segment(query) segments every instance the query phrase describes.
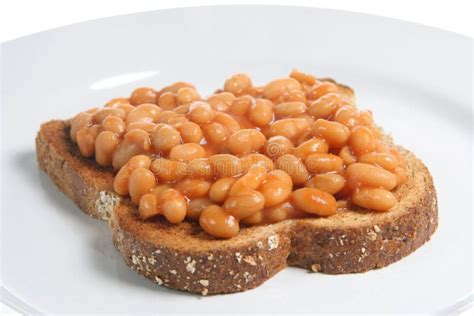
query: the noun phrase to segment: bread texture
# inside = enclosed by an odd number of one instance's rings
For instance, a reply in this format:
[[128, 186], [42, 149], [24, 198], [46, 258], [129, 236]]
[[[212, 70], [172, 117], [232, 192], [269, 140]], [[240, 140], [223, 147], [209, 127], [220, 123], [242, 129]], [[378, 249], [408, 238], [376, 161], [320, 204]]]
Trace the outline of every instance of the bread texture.
[[[205, 295], [237, 292], [255, 288], [287, 266], [294, 266], [329, 274], [356, 273], [386, 266], [406, 256], [430, 239], [438, 224], [438, 214], [436, 193], [431, 175], [425, 165], [410, 152], [402, 149], [408, 164], [408, 179], [394, 193], [400, 202], [391, 210], [383, 213], [358, 209], [341, 211], [327, 218], [320, 217], [286, 220], [275, 224], [242, 228], [237, 236], [224, 240], [214, 238], [202, 231], [197, 222], [188, 221], [175, 225], [161, 218], [144, 222], [138, 218], [136, 209], [127, 198], [120, 197], [113, 192], [113, 169], [99, 167], [93, 159], [81, 157], [76, 145], [69, 140], [69, 121], [51, 121], [42, 125], [36, 139], [37, 158], [39, 165], [50, 177], [60, 190], [75, 202], [81, 210], [93, 217], [108, 220], [113, 233], [113, 242], [129, 266], [138, 273], [161, 285], [176, 289]], [[351, 89], [341, 86], [349, 98], [353, 98]]]

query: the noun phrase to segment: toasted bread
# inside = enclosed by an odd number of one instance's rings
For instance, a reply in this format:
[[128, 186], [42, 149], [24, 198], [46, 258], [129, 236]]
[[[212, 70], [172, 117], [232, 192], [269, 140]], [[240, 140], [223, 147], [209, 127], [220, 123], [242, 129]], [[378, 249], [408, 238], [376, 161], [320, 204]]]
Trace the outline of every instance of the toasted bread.
[[[412, 252], [428, 240], [438, 226], [437, 198], [431, 175], [423, 163], [407, 150], [401, 150], [408, 163], [408, 179], [393, 192], [400, 202], [388, 212], [381, 213], [356, 209], [343, 211], [326, 218], [292, 219], [269, 225], [242, 228], [237, 236], [226, 240], [216, 239], [202, 231], [198, 223], [189, 221], [174, 225], [160, 218], [145, 222], [138, 218], [135, 208], [128, 199], [120, 197], [113, 192], [113, 169], [99, 167], [93, 159], [81, 157], [76, 145], [69, 140], [69, 121], [51, 121], [42, 125], [36, 140], [37, 158], [40, 166], [64, 193], [76, 203], [80, 209], [93, 217], [108, 220], [113, 232], [113, 242], [122, 255], [125, 261], [133, 270], [159, 284], [172, 288], [206, 295], [237, 292], [254, 288], [287, 266], [296, 266], [323, 273], [334, 274], [362, 272], [382, 267], [399, 260]], [[353, 94], [349, 87], [339, 86], [341, 91], [353, 100]]]

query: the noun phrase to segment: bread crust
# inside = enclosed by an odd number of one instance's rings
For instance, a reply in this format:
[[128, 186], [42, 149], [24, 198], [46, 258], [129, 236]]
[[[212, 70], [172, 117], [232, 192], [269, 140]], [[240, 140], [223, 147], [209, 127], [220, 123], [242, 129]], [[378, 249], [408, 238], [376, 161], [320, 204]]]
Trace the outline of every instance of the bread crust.
[[391, 211], [382, 213], [351, 210], [339, 212], [331, 217], [288, 220], [276, 224], [243, 228], [237, 237], [226, 240], [216, 239], [204, 233], [197, 223], [187, 221], [175, 226], [159, 218], [149, 222], [140, 221], [128, 199], [118, 197], [112, 190], [113, 174], [111, 169], [98, 167], [93, 160], [82, 157], [68, 136], [69, 121], [51, 121], [42, 125], [36, 139], [37, 158], [39, 165], [50, 177], [56, 185], [86, 213], [96, 218], [108, 219], [113, 233], [113, 242], [129, 266], [140, 274], [161, 285], [180, 290], [198, 293], [203, 295], [239, 292], [256, 287], [287, 266], [294, 266], [329, 274], [356, 273], [386, 266], [406, 256], [430, 239], [438, 224], [438, 212], [436, 194], [431, 175], [423, 163], [407, 150], [403, 152], [409, 165], [409, 179], [394, 192], [400, 202]]

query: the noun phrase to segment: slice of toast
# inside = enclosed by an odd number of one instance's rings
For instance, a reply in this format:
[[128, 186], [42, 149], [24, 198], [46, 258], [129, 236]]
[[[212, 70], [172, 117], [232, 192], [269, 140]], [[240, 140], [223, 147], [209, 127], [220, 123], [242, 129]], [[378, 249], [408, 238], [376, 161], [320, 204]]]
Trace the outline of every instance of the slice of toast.
[[[275, 224], [242, 228], [237, 236], [226, 240], [216, 239], [203, 232], [198, 223], [188, 221], [175, 225], [161, 219], [144, 222], [138, 219], [135, 208], [127, 198], [121, 198], [112, 191], [113, 173], [111, 169], [99, 167], [94, 160], [82, 157], [77, 148], [69, 139], [69, 121], [51, 121], [42, 125], [36, 140], [37, 157], [40, 167], [47, 173], [60, 189], [86, 213], [96, 218], [108, 219], [113, 232], [114, 243], [128, 265], [134, 270], [157, 283], [171, 288], [204, 294], [232, 293], [254, 288], [287, 266], [296, 266], [330, 274], [362, 272], [388, 265], [408, 255], [427, 241], [436, 229], [438, 223], [437, 200], [432, 178], [427, 168], [410, 152], [402, 150], [408, 164], [408, 179], [394, 193], [400, 202], [391, 210], [383, 213], [359, 210], [340, 211], [329, 217], [286, 220]], [[341, 86], [340, 90], [345, 89], [348, 97], [353, 98], [351, 89]]]

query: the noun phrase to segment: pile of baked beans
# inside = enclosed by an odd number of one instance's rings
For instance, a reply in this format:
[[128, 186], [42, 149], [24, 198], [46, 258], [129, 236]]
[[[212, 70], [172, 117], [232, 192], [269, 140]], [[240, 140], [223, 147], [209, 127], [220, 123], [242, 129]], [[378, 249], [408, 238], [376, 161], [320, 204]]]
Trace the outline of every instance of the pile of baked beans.
[[119, 195], [128, 196], [137, 205], [140, 218], [146, 220], [161, 215], [172, 223], [182, 222], [186, 218], [198, 220], [204, 231], [216, 237], [227, 238], [237, 235], [241, 225], [255, 225], [279, 222], [286, 219], [317, 216], [328, 216], [353, 206], [379, 211], [388, 211], [398, 202], [391, 191], [406, 179], [406, 163], [401, 153], [394, 147], [387, 144], [378, 128], [374, 125], [371, 112], [357, 109], [340, 87], [330, 81], [321, 81], [309, 74], [293, 71], [289, 77], [274, 80], [263, 86], [255, 86], [246, 74], [237, 74], [226, 80], [223, 88], [205, 99], [190, 83], [178, 82], [159, 90], [144, 87], [136, 89], [128, 98], [115, 98], [101, 108], [95, 108], [79, 114], [71, 120], [70, 136], [84, 157], [94, 157], [98, 164], [105, 167], [112, 166], [117, 172], [114, 182], [114, 189]]

